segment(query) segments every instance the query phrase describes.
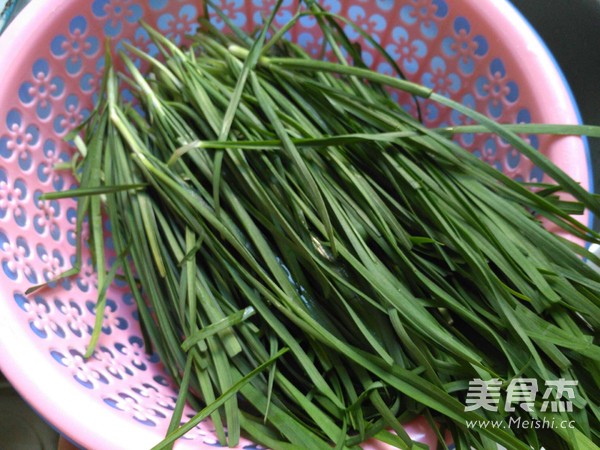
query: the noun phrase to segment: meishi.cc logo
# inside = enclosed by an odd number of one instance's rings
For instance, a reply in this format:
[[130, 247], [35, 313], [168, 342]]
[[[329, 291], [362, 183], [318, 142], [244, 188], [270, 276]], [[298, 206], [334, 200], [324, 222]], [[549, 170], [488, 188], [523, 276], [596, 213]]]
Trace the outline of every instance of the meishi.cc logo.
[[486, 380], [477, 378], [469, 382], [469, 388], [467, 393], [465, 411], [473, 411], [481, 409], [497, 412], [502, 403], [506, 412], [514, 412], [517, 407], [528, 412], [534, 412], [537, 399], [541, 393], [541, 401], [540, 412], [573, 412], [573, 401], [576, 397], [575, 389], [579, 381], [563, 379], [545, 381], [544, 387], [539, 386], [538, 380], [533, 378], [516, 378], [510, 381], [505, 391], [505, 399], [502, 398], [503, 381], [497, 378]]

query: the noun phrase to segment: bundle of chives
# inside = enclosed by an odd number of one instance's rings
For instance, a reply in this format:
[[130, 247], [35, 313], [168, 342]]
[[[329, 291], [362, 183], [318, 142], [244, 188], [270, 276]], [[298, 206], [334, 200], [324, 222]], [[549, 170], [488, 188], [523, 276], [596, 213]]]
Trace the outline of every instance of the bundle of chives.
[[[600, 351], [597, 334], [600, 323], [600, 277], [581, 260], [594, 255], [543, 228], [541, 217], [578, 238], [597, 243], [600, 237], [570, 216], [586, 207], [600, 214], [599, 201], [518, 137], [517, 131], [571, 133], [572, 127], [503, 126], [421, 86], [367, 70], [335, 18], [310, 1], [308, 7], [266, 42], [273, 14], [256, 36], [223, 36], [206, 21], [188, 50], [179, 48], [149, 27], [145, 27], [163, 56], [160, 61], [131, 46], [128, 51], [152, 64], [151, 75], [141, 74], [127, 55], [120, 55], [129, 73], [120, 75], [137, 97], [143, 112], [122, 102], [116, 72], [109, 63], [100, 101], [76, 142], [84, 156], [75, 169], [81, 181], [80, 189], [46, 196], [80, 196], [77, 227], [89, 216], [90, 243], [99, 273], [99, 312], [111, 281], [120, 270], [136, 298], [147, 339], [182, 388], [168, 435], [159, 448], [167, 447], [201, 420], [210, 416], [221, 442], [235, 447], [242, 432], [261, 444], [280, 449], [356, 448], [371, 436], [401, 448], [422, 448], [405, 433], [401, 423], [423, 414], [442, 435], [448, 429], [459, 449], [495, 449], [498, 442], [511, 449], [546, 448], [595, 449], [600, 441]], [[578, 380], [575, 412], [543, 412], [538, 398], [532, 411], [471, 411], [464, 407], [469, 380], [501, 379], [504, 389], [515, 379]], [[495, 132], [546, 171], [557, 184], [532, 187], [515, 181], [477, 159], [451, 139], [453, 132]], [[481, 125], [438, 130], [428, 129], [391, 100], [387, 86], [440, 102], [478, 121]], [[313, 14], [338, 62], [316, 61], [281, 36], [304, 14]], [[510, 417], [575, 421], [572, 429], [467, 428], [466, 421], [508, 421]], [[119, 261], [105, 272], [103, 212], [108, 220]], [[201, 412], [184, 426], [179, 425], [186, 400]], [[101, 330], [98, 322], [88, 352], [92, 352]], [[562, 201], [559, 192], [569, 193], [576, 201]]]

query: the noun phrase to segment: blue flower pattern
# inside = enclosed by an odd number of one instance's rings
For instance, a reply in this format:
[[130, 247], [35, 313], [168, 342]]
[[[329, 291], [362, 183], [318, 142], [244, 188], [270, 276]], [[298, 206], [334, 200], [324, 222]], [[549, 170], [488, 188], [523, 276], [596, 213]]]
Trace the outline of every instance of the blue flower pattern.
[[[128, 328], [128, 324], [126, 320], [118, 315], [118, 305], [116, 301], [112, 299], [107, 299], [104, 311], [104, 319], [102, 328], [102, 332], [109, 335], [115, 330], [124, 330]], [[86, 307], [91, 314], [96, 314], [96, 301], [86, 301]]]
[[134, 419], [144, 425], [151, 426], [156, 426], [156, 420], [166, 418], [166, 414], [155, 408], [147, 406], [146, 403], [152, 403], [150, 402], [145, 402], [138, 396], [123, 392], [118, 394], [118, 395], [105, 398], [104, 401], [107, 405], [130, 415]]
[[488, 137], [485, 141], [481, 149], [475, 149], [473, 153], [481, 159], [487, 162], [501, 171], [503, 170], [502, 163], [498, 160], [497, 156], [498, 152], [498, 143], [496, 139], [492, 137]]
[[66, 351], [52, 350], [50, 353], [53, 358], [61, 365], [69, 369], [74, 379], [85, 388], [90, 389], [98, 388], [99, 385], [105, 385], [109, 382], [106, 376], [89, 364], [84, 357], [84, 352], [77, 349], [70, 349]]
[[[216, 0], [214, 3], [229, 19], [236, 27], [244, 27], [248, 20], [244, 11], [244, 0]], [[208, 8], [211, 15], [211, 21], [217, 29], [222, 30], [225, 28], [225, 22], [212, 8]]]
[[186, 34], [194, 34], [199, 25], [197, 21], [197, 7], [187, 4], [182, 6], [177, 15], [167, 13], [161, 16], [158, 20], [158, 28], [170, 39], [178, 45], [182, 43]]
[[92, 11], [95, 16], [105, 21], [104, 28], [105, 35], [109, 37], [115, 37], [121, 34], [126, 24], [128, 25], [137, 23], [143, 17], [143, 9], [140, 4], [131, 0], [95, 0], [92, 5]]
[[[385, 18], [382, 14], [368, 14], [364, 7], [357, 5], [352, 5], [348, 10], [348, 18], [365, 33], [373, 37], [373, 38], [377, 43], [381, 43], [381, 33], [387, 29], [387, 22]], [[360, 34], [354, 26], [346, 25], [344, 29], [350, 39], [355, 40], [359, 38]], [[365, 44], [370, 45], [368, 41]]]
[[56, 169], [56, 165], [67, 162], [69, 159], [69, 154], [64, 148], [58, 147], [66, 145], [63, 143], [58, 144], [52, 139], [47, 139], [42, 148], [44, 158], [39, 164], [37, 168], [37, 175], [38, 179], [42, 184], [46, 184], [50, 183], [52, 188], [56, 191], [62, 190], [65, 186], [65, 180], [60, 171]]
[[42, 191], [36, 191], [34, 195], [34, 203], [36, 206], [37, 211], [33, 218], [33, 227], [36, 232], [42, 236], [48, 236], [55, 241], [59, 241], [61, 237], [59, 218], [61, 211], [61, 203], [56, 200], [41, 200]]
[[515, 103], [519, 96], [519, 91], [518, 86], [515, 82], [508, 79], [504, 64], [501, 59], [496, 58], [490, 63], [489, 70], [489, 74], [477, 78], [476, 83], [476, 88], [477, 94], [483, 98], [487, 99], [487, 109], [491, 116], [498, 119], [502, 114], [506, 103]]
[[70, 333], [77, 337], [81, 337], [85, 335], [91, 335], [93, 330], [92, 326], [85, 322], [82, 306], [73, 300], [64, 301], [61, 299], [56, 299], [54, 303], [56, 310], [65, 317], [67, 327]]
[[11, 239], [5, 232], [0, 230], [0, 264], [4, 274], [9, 280], [27, 282], [34, 284], [38, 282], [38, 277], [31, 264], [33, 255], [29, 243], [25, 238], [21, 236]]
[[[401, 26], [397, 26], [393, 28], [391, 33], [393, 42], [386, 46], [386, 50], [400, 65], [402, 70], [407, 74], [415, 74], [420, 68], [420, 62], [427, 54], [428, 48], [425, 42], [421, 39], [411, 39], [407, 29]], [[386, 61], [385, 65], [390, 65]]]
[[51, 43], [51, 52], [56, 58], [65, 58], [67, 72], [71, 75], [79, 74], [83, 66], [83, 59], [86, 58], [92, 59], [99, 51], [100, 47], [100, 42], [97, 37], [89, 35], [88, 24], [86, 19], [82, 16], [77, 16], [70, 22], [68, 35], [62, 34], [56, 36]]
[[40, 141], [40, 134], [39, 127], [34, 124], [27, 124], [23, 118], [22, 114], [17, 109], [13, 109], [7, 114], [6, 123], [6, 134], [0, 136], [0, 158], [5, 159], [8, 163], [17, 159], [19, 168], [24, 172], [28, 172], [32, 168], [33, 162], [32, 153]]
[[66, 97], [64, 104], [64, 112], [56, 116], [53, 122], [54, 126], [54, 131], [58, 136], [63, 136], [76, 127], [85, 119], [89, 112], [81, 107], [80, 101], [78, 96], [74, 94], [71, 94]]
[[34, 105], [38, 118], [42, 120], [46, 119], [52, 114], [52, 103], [61, 96], [64, 91], [64, 82], [62, 78], [57, 76], [53, 76], [50, 72], [50, 65], [48, 59], [40, 58], [33, 64], [32, 71], [32, 78], [28, 81], [22, 83], [19, 89], [19, 97], [25, 106]]
[[0, 221], [12, 220], [18, 227], [22, 228], [26, 226], [27, 222], [27, 217], [26, 202], [28, 195], [28, 191], [27, 184], [23, 178], [17, 178], [12, 180], [6, 170], [0, 168]]
[[481, 35], [471, 36], [471, 25], [467, 19], [463, 17], [459, 17], [455, 19], [453, 28], [454, 34], [443, 39], [442, 44], [443, 53], [451, 58], [457, 57], [459, 68], [464, 75], [469, 75], [474, 72], [476, 65], [476, 60], [486, 55], [489, 49], [489, 45], [486, 39]]
[[53, 335], [60, 338], [64, 338], [66, 334], [63, 328], [59, 326], [56, 322], [52, 320], [53, 310], [52, 306], [48, 303], [44, 297], [37, 295], [32, 298], [30, 298], [20, 293], [16, 293], [14, 297], [17, 304], [28, 316], [28, 321], [30, 329], [40, 338], [45, 339]]
[[424, 73], [422, 77], [422, 84], [434, 90], [441, 95], [450, 96], [458, 92], [461, 87], [461, 79], [459, 75], [448, 71], [447, 64], [443, 58], [437, 56], [432, 58], [430, 65], [430, 71]]
[[50, 250], [52, 251], [47, 250], [46, 246], [40, 243], [36, 247], [36, 252], [39, 259], [44, 265], [42, 272], [44, 281], [49, 282], [62, 273], [67, 269], [64, 265], [65, 263], [65, 259], [60, 250], [56, 249]]
[[407, 24], [411, 25], [417, 23], [423, 36], [428, 39], [432, 39], [438, 36], [439, 28], [437, 22], [441, 19], [445, 18], [448, 14], [448, 4], [443, 0], [412, 0], [404, 5], [400, 10], [400, 19]]

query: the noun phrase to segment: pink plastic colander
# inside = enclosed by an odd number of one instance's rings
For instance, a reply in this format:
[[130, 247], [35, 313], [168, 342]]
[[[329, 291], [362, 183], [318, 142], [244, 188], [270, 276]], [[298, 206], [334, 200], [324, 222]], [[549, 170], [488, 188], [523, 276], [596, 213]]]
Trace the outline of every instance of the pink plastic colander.
[[[156, 51], [139, 22], [141, 18], [178, 43], [196, 28], [202, 5], [196, 0], [33, 0], [0, 39], [0, 266], [0, 368], [29, 403], [58, 430], [79, 445], [93, 449], [148, 449], [161, 440], [165, 433], [177, 395], [157, 356], [145, 353], [134, 302], [124, 286], [110, 288], [99, 347], [88, 361], [83, 358], [94, 320], [97, 280], [87, 254], [80, 274], [32, 295], [25, 295], [26, 288], [49, 279], [71, 267], [75, 252], [75, 201], [40, 201], [40, 193], [71, 188], [75, 181], [67, 172], [56, 169], [56, 164], [68, 160], [73, 151], [63, 137], [86, 117], [103, 71], [103, 45], [108, 36], [115, 50], [126, 40], [148, 52]], [[324, 8], [345, 16], [371, 34], [395, 58], [405, 75], [503, 122], [578, 123], [578, 114], [564, 80], [540, 39], [506, 0], [321, 0]], [[516, 179], [539, 182], [544, 176], [540, 170], [496, 137], [465, 135], [456, 139], [488, 162]], [[573, 137], [529, 137], [532, 144], [542, 150], [585, 187], [589, 187], [589, 163], [584, 140]], [[216, 2], [237, 25], [252, 30], [275, 4], [274, 0], [221, 0]], [[291, 32], [291, 38], [317, 54], [322, 44], [315, 21], [307, 17]], [[209, 422], [205, 422], [181, 439], [175, 448], [205, 448], [218, 445]], [[464, 117], [444, 111], [434, 104], [423, 103], [424, 120], [431, 126], [461, 124]], [[362, 44], [365, 60], [378, 71], [392, 73], [392, 68], [366, 43]], [[420, 441], [434, 445], [435, 439], [420, 420], [409, 426], [409, 432]], [[286, 0], [274, 23], [282, 26], [297, 8], [297, 0]], [[260, 448], [244, 440], [239, 448]], [[360, 38], [352, 28], [346, 27], [351, 38]], [[214, 24], [221, 29], [225, 24], [215, 16]], [[195, 412], [187, 408], [185, 417]]]

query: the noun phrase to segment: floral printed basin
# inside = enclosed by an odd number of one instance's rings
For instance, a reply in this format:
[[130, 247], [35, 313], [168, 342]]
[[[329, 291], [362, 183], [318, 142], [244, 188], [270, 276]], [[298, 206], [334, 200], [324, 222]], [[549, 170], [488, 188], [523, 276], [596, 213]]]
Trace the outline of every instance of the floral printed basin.
[[[113, 49], [120, 49], [125, 40], [150, 53], [156, 53], [147, 34], [138, 24], [141, 18], [178, 43], [195, 30], [203, 7], [197, 0], [109, 0], [77, 1], [34, 0], [0, 37], [0, 65], [4, 70], [0, 91], [0, 368], [36, 410], [69, 438], [88, 449], [148, 449], [164, 437], [177, 395], [157, 356], [145, 352], [133, 299], [122, 284], [110, 288], [99, 347], [89, 360], [83, 358], [94, 320], [97, 279], [87, 253], [80, 274], [29, 296], [24, 293], [29, 286], [43, 282], [71, 267], [75, 253], [75, 203], [71, 201], [41, 201], [42, 192], [71, 188], [76, 180], [56, 165], [69, 160], [74, 148], [63, 138], [85, 118], [94, 104], [95, 94], [103, 72], [103, 43], [107, 37]], [[506, 0], [322, 0], [322, 4], [329, 10], [347, 17], [373, 36], [394, 57], [409, 80], [418, 81], [504, 122], [576, 123], [579, 118], [567, 87], [547, 51], [530, 28]], [[539, 182], [545, 175], [499, 139], [487, 136], [462, 135], [458, 140], [489, 163], [516, 179]], [[585, 186], [589, 186], [588, 161], [584, 140], [572, 137], [553, 138], [529, 136], [530, 142], [548, 155]], [[216, 2], [237, 25], [250, 29], [258, 25], [275, 0], [221, 0]], [[314, 20], [304, 17], [289, 36], [316, 55], [320, 52], [322, 40]], [[209, 422], [204, 422], [179, 441], [176, 448], [202, 448], [217, 445]], [[464, 118], [425, 101], [421, 106], [425, 123], [432, 126], [464, 124]], [[361, 43], [365, 60], [376, 70], [392, 74], [392, 68], [366, 43]], [[434, 445], [435, 439], [419, 421], [408, 427], [414, 438]], [[286, 0], [274, 23], [283, 26], [297, 6], [297, 1]], [[414, 111], [411, 100], [399, 95], [398, 100]], [[226, 25], [213, 14], [213, 23], [222, 30]], [[349, 37], [361, 40], [353, 28], [347, 27]], [[249, 441], [242, 441], [241, 448], [258, 448]], [[374, 442], [372, 448], [385, 448]], [[184, 415], [194, 414], [189, 407]]]

